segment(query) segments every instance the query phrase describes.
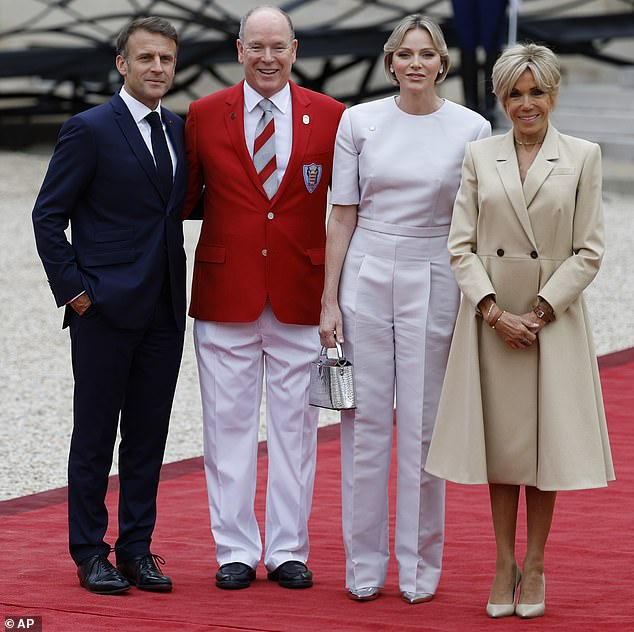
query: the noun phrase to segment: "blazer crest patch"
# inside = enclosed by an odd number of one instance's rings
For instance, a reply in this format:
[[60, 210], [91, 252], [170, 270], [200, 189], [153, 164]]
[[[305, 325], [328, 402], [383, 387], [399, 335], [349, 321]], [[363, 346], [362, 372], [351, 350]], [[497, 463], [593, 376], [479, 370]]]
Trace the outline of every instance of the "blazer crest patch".
[[302, 169], [305, 186], [309, 193], [312, 193], [316, 189], [320, 182], [322, 174], [322, 165], [320, 164], [312, 163], [307, 165], [305, 164]]

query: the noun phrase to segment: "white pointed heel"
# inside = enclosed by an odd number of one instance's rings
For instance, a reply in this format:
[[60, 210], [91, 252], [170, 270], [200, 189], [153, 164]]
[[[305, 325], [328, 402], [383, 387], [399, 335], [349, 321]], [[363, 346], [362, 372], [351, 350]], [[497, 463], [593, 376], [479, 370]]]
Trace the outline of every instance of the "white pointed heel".
[[515, 600], [517, 589], [521, 579], [521, 573], [519, 567], [516, 565], [516, 570], [515, 581], [513, 591], [513, 598], [511, 603], [501, 604], [494, 604], [487, 600], [486, 611], [487, 615], [492, 618], [501, 618], [511, 616], [515, 613], [516, 609], [515, 604]]
[[545, 612], [545, 577], [543, 577], [544, 593], [544, 598], [540, 603], [528, 604], [518, 602], [515, 608], [515, 614], [521, 618], [526, 619], [544, 616]]

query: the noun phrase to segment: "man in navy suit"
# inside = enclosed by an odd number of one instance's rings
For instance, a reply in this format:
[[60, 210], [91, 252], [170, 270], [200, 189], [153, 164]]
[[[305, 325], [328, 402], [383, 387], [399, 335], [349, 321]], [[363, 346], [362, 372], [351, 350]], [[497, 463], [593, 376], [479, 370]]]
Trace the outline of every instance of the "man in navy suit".
[[[185, 259], [181, 215], [187, 179], [182, 120], [161, 106], [161, 99], [173, 84], [179, 35], [168, 21], [153, 16], [131, 21], [118, 36], [116, 66], [124, 81], [123, 88], [109, 102], [72, 117], [63, 126], [32, 214], [37, 248], [58, 306], [65, 306], [64, 327], [69, 326], [74, 380], [74, 420], [68, 467], [69, 544], [81, 586], [92, 592], [111, 595], [128, 591], [131, 584], [145, 590], [170, 591], [173, 583], [156, 565], [165, 562], [149, 550], [156, 517], [156, 495], [182, 350], [185, 325]], [[118, 536], [115, 546], [117, 568], [108, 561], [110, 545], [104, 541], [108, 519], [105, 498], [118, 424], [120, 423]], [[70, 243], [64, 232], [70, 223], [72, 234]]]

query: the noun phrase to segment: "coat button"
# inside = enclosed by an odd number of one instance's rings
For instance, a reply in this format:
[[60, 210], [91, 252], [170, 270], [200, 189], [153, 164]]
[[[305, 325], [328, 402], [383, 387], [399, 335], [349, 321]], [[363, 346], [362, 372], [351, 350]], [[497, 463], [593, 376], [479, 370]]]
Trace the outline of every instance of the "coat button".
[[268, 253], [267, 249], [262, 249], [262, 251], [261, 252], [264, 257], [266, 257]]
[[267, 215], [267, 218], [270, 220], [274, 219], [275, 216], [273, 212], [269, 212]]
[[500, 248], [497, 251], [497, 255], [501, 257], [504, 256], [504, 250]]
[[530, 256], [530, 257], [534, 259], [538, 258], [538, 253], [535, 251], [531, 251]]

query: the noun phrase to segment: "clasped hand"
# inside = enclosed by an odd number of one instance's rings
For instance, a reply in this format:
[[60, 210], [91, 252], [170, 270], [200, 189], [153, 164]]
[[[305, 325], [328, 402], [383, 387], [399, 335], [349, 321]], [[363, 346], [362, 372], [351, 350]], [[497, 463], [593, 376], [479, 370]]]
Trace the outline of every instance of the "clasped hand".
[[533, 345], [537, 339], [537, 335], [546, 323], [535, 315], [532, 311], [519, 315], [506, 311], [500, 317], [495, 324], [495, 331], [502, 339], [507, 344], [514, 349], [520, 349], [527, 348]]

